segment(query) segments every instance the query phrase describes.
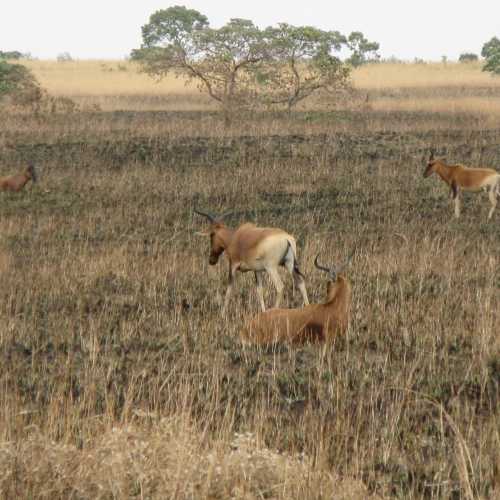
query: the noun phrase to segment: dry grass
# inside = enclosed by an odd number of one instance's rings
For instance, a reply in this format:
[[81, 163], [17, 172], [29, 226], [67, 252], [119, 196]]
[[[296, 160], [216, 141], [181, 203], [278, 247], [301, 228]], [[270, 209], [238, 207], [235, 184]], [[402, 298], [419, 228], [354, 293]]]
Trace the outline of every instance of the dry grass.
[[[243, 116], [227, 131], [219, 114], [194, 112], [99, 112], [37, 117], [7, 113], [0, 125], [0, 175], [14, 170], [31, 158], [40, 166], [40, 183], [23, 193], [0, 194], [0, 232], [0, 496], [28, 498], [338, 498], [494, 498], [499, 492], [500, 279], [499, 274], [500, 212], [487, 224], [487, 196], [465, 196], [462, 219], [455, 222], [445, 186], [421, 176], [430, 145], [450, 160], [499, 168], [500, 134], [497, 117], [468, 112], [375, 109], [380, 90], [371, 109], [346, 108], [328, 112]], [[356, 246], [357, 252], [348, 274], [353, 286], [352, 323], [347, 335], [332, 346], [243, 350], [237, 336], [246, 317], [258, 310], [252, 277], [241, 275], [228, 320], [220, 317], [220, 299], [225, 289], [225, 266], [208, 267], [208, 243], [194, 234], [205, 224], [191, 212], [194, 205], [216, 211], [231, 209], [230, 226], [246, 220], [287, 229], [298, 238], [301, 265], [312, 301], [324, 297], [324, 277], [314, 270], [313, 257], [320, 251], [324, 262], [339, 262]], [[288, 294], [288, 305], [300, 304], [300, 296]], [[266, 284], [266, 302], [273, 300], [273, 290]], [[394, 89], [401, 96], [409, 89]]]
[[[278, 498], [287, 499], [307, 495], [314, 487], [318, 498], [337, 498], [345, 500], [372, 497], [360, 481], [345, 480], [331, 473], [317, 471], [307, 456], [290, 454], [267, 449], [257, 442], [256, 438], [252, 433], [235, 434], [230, 442], [207, 447], [202, 433], [187, 424], [188, 419], [162, 418], [158, 422], [154, 415], [138, 411], [134, 415], [138, 424], [129, 424], [102, 432], [100, 441], [90, 440], [80, 449], [75, 445], [53, 442], [34, 427], [29, 436], [19, 447], [10, 443], [0, 448], [0, 489], [6, 497], [13, 497], [20, 492], [38, 498], [90, 498], [97, 499], [137, 497], [142, 498], [219, 498], [229, 499]], [[20, 488], [18, 476], [27, 478], [27, 482]], [[57, 483], [52, 482], [55, 471], [60, 479]], [[145, 427], [141, 420], [154, 420]]]
[[428, 89], [444, 87], [493, 87], [498, 89], [500, 85], [500, 79], [494, 77], [489, 73], [483, 72], [481, 68], [484, 62], [464, 63], [455, 63], [390, 63], [372, 64], [360, 67], [353, 74], [355, 86], [362, 89], [415, 88], [423, 88]]
[[[417, 111], [443, 111], [472, 112], [496, 117], [500, 116], [498, 101], [500, 93], [500, 80], [481, 70], [481, 63], [461, 63], [396, 64], [392, 63], [372, 64], [354, 70], [352, 78], [353, 86], [363, 94], [369, 92], [374, 109]], [[150, 111], [155, 110], [176, 111], [213, 110], [217, 107], [209, 98], [199, 92], [194, 84], [187, 85], [182, 79], [168, 77], [158, 82], [141, 72], [137, 64], [129, 61], [72, 61], [66, 62], [44, 61], [25, 61], [44, 87], [53, 95], [70, 97], [85, 107], [97, 105], [105, 111], [122, 110]], [[323, 110], [325, 102], [312, 100], [298, 107], [303, 110]], [[454, 89], [451, 96], [448, 91]], [[479, 88], [479, 95], [474, 93]], [[420, 95], [423, 89], [425, 96]], [[415, 94], [412, 90], [420, 91]]]

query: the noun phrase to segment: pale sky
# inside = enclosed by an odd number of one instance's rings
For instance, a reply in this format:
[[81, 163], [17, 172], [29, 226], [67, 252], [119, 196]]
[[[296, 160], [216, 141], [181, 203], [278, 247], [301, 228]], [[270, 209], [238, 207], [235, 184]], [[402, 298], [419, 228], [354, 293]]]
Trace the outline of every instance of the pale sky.
[[297, 25], [311, 25], [327, 30], [337, 30], [344, 34], [361, 30], [370, 41], [379, 41], [381, 57], [394, 56], [411, 61], [416, 57], [428, 60], [439, 60], [444, 54], [451, 60], [457, 59], [462, 52], [480, 53], [482, 44], [494, 36], [500, 37], [500, 0], [342, 0], [191, 0], [187, 1], [143, 0], [3, 0], [0, 12], [0, 50], [17, 50], [30, 53], [37, 58], [54, 58], [62, 52], [69, 52], [74, 59], [97, 59], [122, 58], [141, 45], [141, 26], [146, 23], [153, 12], [175, 5], [183, 5], [197, 10], [207, 16], [212, 27], [219, 27], [233, 17], [250, 19], [261, 28], [281, 22]]

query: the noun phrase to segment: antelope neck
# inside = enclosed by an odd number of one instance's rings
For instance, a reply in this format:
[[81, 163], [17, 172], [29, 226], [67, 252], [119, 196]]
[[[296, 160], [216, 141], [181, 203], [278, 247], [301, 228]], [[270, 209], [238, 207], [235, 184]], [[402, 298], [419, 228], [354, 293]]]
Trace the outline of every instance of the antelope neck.
[[224, 226], [218, 229], [218, 235], [222, 241], [225, 249], [228, 247], [232, 239], [234, 234], [234, 230], [228, 228]]
[[450, 182], [451, 175], [451, 171], [450, 167], [441, 163], [437, 163], [435, 167], [436, 171], [436, 173], [440, 176], [442, 180], [448, 183]]

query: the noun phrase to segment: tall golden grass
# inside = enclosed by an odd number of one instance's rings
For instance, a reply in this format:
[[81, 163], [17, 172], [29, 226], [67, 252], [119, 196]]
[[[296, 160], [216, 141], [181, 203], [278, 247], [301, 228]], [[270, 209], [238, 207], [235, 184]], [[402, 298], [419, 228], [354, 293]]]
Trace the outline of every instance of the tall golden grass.
[[[350, 498], [497, 498], [499, 493], [500, 448], [500, 349], [499, 210], [487, 224], [488, 199], [477, 194], [464, 197], [462, 218], [455, 222], [447, 190], [441, 183], [421, 177], [430, 146], [453, 161], [499, 168], [500, 130], [495, 113], [448, 109], [442, 104], [459, 97], [452, 87], [392, 87], [393, 94], [413, 101], [431, 95], [440, 110], [392, 109], [384, 88], [367, 90], [373, 98], [363, 107], [350, 103], [331, 111], [240, 115], [228, 129], [217, 112], [148, 112], [165, 104], [152, 92], [103, 96], [89, 77], [91, 91], [65, 95], [102, 99], [112, 110], [32, 115], [6, 110], [0, 122], [0, 175], [14, 172], [31, 159], [39, 166], [39, 183], [20, 193], [0, 193], [0, 498], [274, 498], [287, 499]], [[352, 318], [347, 335], [329, 346], [242, 348], [237, 337], [245, 319], [259, 311], [251, 276], [243, 275], [226, 319], [219, 314], [227, 269], [207, 265], [208, 242], [195, 234], [206, 224], [191, 211], [195, 205], [202, 209], [231, 213], [225, 221], [232, 227], [246, 220], [286, 229], [296, 236], [311, 301], [324, 298], [324, 276], [314, 270], [313, 259], [319, 252], [326, 263], [343, 261], [353, 248], [358, 249], [347, 274], [353, 285]], [[132, 70], [102, 71], [92, 64], [99, 77], [126, 81]], [[196, 95], [186, 94], [181, 106], [201, 107]], [[286, 304], [295, 307], [302, 301], [287, 288]], [[78, 72], [80, 62], [50, 64]], [[271, 285], [266, 283], [266, 304], [274, 298]], [[484, 88], [471, 86], [468, 96], [480, 95]]]
[[[390, 63], [370, 64], [354, 70], [352, 76], [353, 87], [363, 93], [370, 93], [375, 109], [439, 111], [451, 109], [457, 111], [475, 112], [492, 115], [500, 115], [500, 80], [481, 70], [481, 62], [475, 63]], [[57, 61], [23, 61], [32, 70], [44, 88], [56, 96], [67, 96], [87, 105], [98, 104], [105, 110], [125, 109], [142, 110], [207, 110], [216, 109], [216, 105], [204, 94], [199, 92], [194, 83], [188, 83], [181, 78], [170, 76], [158, 81], [141, 72], [138, 65], [129, 61], [104, 61], [91, 60], [58, 62]], [[312, 103], [304, 103], [299, 109], [320, 109], [324, 105], [313, 100]], [[407, 96], [407, 89], [425, 89], [427, 95]], [[443, 99], [442, 87], [451, 87], [458, 90], [453, 95]], [[473, 88], [482, 88], [481, 96], [469, 95]], [[377, 95], [381, 91], [396, 90], [390, 97]], [[484, 95], [486, 89], [490, 89], [489, 95]]]

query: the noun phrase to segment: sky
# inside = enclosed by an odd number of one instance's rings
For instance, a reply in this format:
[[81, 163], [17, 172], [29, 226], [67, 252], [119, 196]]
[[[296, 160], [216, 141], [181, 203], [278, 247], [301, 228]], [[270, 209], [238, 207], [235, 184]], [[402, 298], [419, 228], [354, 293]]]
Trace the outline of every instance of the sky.
[[195, 9], [207, 16], [212, 27], [219, 27], [234, 17], [249, 19], [262, 28], [281, 22], [297, 25], [311, 25], [327, 30], [337, 30], [344, 34], [359, 30], [371, 41], [379, 42], [381, 57], [386, 58], [440, 60], [443, 55], [454, 61], [463, 52], [480, 53], [482, 45], [494, 36], [500, 37], [500, 0], [343, 0], [178, 0], [173, 2], [157, 0], [2, 0], [0, 20], [0, 50], [18, 50], [41, 59], [55, 59], [59, 53], [68, 52], [75, 59], [118, 59], [126, 57], [132, 49], [141, 46], [141, 26], [148, 22], [149, 16], [157, 10], [180, 4]]

